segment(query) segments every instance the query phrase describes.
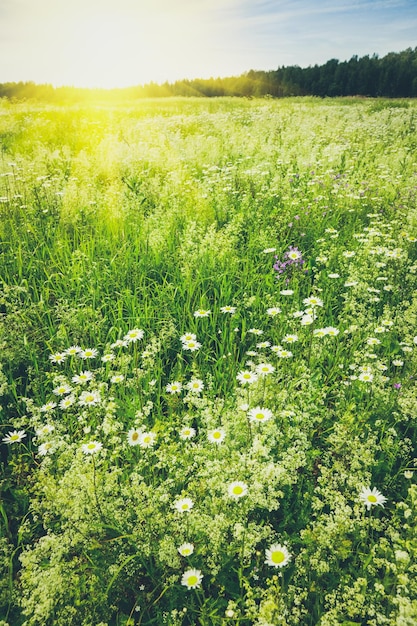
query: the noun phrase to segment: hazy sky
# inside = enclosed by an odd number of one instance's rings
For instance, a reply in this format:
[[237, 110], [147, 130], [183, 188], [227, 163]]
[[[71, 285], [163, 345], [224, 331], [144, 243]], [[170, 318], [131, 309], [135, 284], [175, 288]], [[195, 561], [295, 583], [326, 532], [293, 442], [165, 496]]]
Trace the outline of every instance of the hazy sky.
[[47, 82], [56, 85], [99, 86], [110, 87], [169, 81], [185, 78], [238, 75], [250, 69], [274, 69], [283, 65], [298, 65], [302, 67], [323, 63], [331, 58], [347, 60], [354, 54], [361, 56], [376, 53], [380, 56], [417, 46], [417, 0], [0, 0], [0, 82], [17, 81]]

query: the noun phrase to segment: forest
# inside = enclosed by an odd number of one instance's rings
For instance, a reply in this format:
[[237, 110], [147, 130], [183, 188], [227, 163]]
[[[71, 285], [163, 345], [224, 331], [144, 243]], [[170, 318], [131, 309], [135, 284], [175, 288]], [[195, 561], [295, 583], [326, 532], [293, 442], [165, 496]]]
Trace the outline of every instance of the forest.
[[148, 84], [116, 89], [97, 89], [79, 88], [71, 86], [55, 87], [49, 84], [40, 85], [33, 82], [12, 82], [0, 84], [0, 97], [15, 101], [25, 100], [55, 103], [72, 103], [80, 101], [100, 100], [112, 102], [120, 100], [133, 100], [149, 97], [191, 96], [196, 97], [219, 97], [223, 96], [246, 97], [266, 97], [313, 96], [324, 97], [351, 96], [401, 98], [417, 97], [417, 47], [407, 49], [399, 53], [391, 52], [381, 58], [376, 54], [359, 58], [356, 54], [347, 61], [331, 59], [324, 64], [302, 68], [298, 66], [283, 66], [271, 71], [251, 70], [239, 76], [198, 79], [187, 79], [159, 84], [152, 82]]

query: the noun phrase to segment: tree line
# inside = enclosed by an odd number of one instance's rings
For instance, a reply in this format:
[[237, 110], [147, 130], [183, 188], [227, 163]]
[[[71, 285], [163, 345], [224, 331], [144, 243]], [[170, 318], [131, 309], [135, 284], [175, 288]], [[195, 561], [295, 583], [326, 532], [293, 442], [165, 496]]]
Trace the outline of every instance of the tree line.
[[189, 79], [159, 84], [153, 82], [128, 88], [110, 89], [82, 89], [74, 87], [54, 87], [48, 84], [38, 84], [31, 82], [12, 82], [0, 84], [0, 98], [6, 98], [10, 100], [35, 100], [49, 102], [77, 102], [81, 99], [86, 100], [133, 100], [138, 98], [179, 96], [210, 97], [227, 96], [250, 97], [283, 97], [309, 95], [322, 97], [353, 96], [400, 98], [417, 97], [417, 46], [398, 53], [391, 52], [380, 58], [376, 54], [359, 58], [356, 54], [350, 60], [341, 62], [337, 59], [331, 59], [324, 64], [302, 68], [298, 66], [284, 66], [271, 71], [251, 70], [239, 76], [219, 78], [199, 79]]

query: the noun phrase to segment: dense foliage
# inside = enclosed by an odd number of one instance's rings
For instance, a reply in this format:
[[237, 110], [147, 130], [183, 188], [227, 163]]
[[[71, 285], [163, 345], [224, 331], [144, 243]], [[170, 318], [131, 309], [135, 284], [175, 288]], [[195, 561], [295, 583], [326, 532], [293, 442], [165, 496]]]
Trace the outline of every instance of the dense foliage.
[[356, 96], [402, 98], [417, 97], [417, 49], [409, 48], [399, 53], [392, 52], [380, 58], [376, 55], [359, 58], [356, 54], [348, 61], [330, 60], [323, 65], [316, 65], [303, 68], [296, 66], [280, 67], [276, 70], [266, 71], [251, 70], [241, 76], [204, 79], [191, 79], [161, 84], [152, 83], [142, 86], [113, 90], [95, 89], [79, 89], [68, 87], [55, 88], [50, 85], [38, 85], [34, 83], [8, 83], [0, 84], [0, 98], [17, 99], [33, 99], [45, 102], [76, 102], [82, 100], [95, 100], [112, 101], [122, 99], [134, 100], [146, 97], [193, 96], [208, 97], [231, 96], [259, 97], [264, 96], [281, 97], [305, 95], [324, 96]]
[[417, 458], [416, 447], [417, 303], [417, 220], [416, 103], [378, 100], [213, 100], [201, 99], [146, 100], [136, 105], [64, 107], [1, 103], [0, 220], [0, 626], [232, 625], [251, 626], [413, 626], [417, 621]]

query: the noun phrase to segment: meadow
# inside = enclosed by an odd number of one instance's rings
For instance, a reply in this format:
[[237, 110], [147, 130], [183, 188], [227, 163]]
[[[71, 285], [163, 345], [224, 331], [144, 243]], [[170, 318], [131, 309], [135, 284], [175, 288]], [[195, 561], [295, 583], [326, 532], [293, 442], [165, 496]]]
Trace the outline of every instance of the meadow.
[[416, 422], [417, 386], [417, 103], [411, 100], [172, 98], [125, 104], [53, 106], [0, 101], [0, 626], [251, 626], [414, 626], [417, 622], [417, 479]]

